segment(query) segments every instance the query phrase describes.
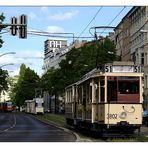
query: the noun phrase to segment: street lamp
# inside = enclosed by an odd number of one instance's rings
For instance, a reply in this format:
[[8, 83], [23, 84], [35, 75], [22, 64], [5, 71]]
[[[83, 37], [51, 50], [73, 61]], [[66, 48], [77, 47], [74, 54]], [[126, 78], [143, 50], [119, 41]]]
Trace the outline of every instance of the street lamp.
[[7, 63], [9, 64], [5, 64], [0, 66], [0, 69], [5, 66], [10, 65], [15, 65], [12, 63]]
[[16, 54], [16, 52], [6, 52], [8, 53], [1, 54], [0, 57], [1, 57], [8, 54]]

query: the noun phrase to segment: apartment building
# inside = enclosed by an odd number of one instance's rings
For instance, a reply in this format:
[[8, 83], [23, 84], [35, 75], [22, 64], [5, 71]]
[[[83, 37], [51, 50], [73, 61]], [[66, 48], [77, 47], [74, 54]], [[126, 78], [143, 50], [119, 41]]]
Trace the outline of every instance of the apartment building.
[[122, 61], [132, 61], [136, 64], [138, 64], [142, 65], [142, 69], [144, 73], [144, 109], [148, 109], [148, 59], [147, 61], [148, 55], [148, 11], [148, 7], [146, 6], [136, 6], [132, 8], [122, 20], [116, 27], [115, 29], [116, 39], [116, 44], [117, 54], [122, 57], [121, 58]]
[[128, 17], [124, 17], [122, 20], [115, 29], [116, 39], [115, 37], [116, 45], [117, 55], [120, 56], [121, 60], [124, 61], [129, 61], [131, 60], [130, 55], [130, 35], [129, 37], [130, 29], [129, 31], [130, 27], [130, 22]]

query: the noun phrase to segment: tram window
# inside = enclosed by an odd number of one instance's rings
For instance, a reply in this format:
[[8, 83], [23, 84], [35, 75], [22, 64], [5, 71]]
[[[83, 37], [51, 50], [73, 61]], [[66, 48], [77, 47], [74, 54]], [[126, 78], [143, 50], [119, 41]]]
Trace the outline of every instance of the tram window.
[[78, 89], [78, 104], [81, 104], [82, 102], [82, 86], [79, 86]]
[[89, 86], [89, 103], [93, 102], [92, 101], [92, 86]]
[[137, 81], [131, 81], [127, 80], [129, 81], [119, 81], [119, 93], [122, 94], [138, 94], [139, 92], [139, 82]]
[[42, 107], [42, 103], [36, 102], [35, 105], [37, 107]]
[[86, 102], [89, 103], [89, 92], [90, 94], [89, 90], [90, 92], [89, 86], [89, 82], [86, 87]]
[[100, 88], [101, 86], [100, 91], [101, 102], [104, 102], [104, 80], [103, 80], [101, 81], [100, 82]]
[[83, 88], [83, 93], [82, 104], [85, 105], [86, 103], [86, 85], [84, 83]]
[[107, 97], [108, 101], [117, 101], [117, 77], [108, 77], [107, 86]]

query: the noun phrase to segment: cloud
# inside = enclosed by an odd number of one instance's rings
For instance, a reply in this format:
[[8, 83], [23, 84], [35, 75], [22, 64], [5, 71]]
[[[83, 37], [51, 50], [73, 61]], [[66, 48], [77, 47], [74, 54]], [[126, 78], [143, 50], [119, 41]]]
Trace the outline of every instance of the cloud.
[[47, 29], [48, 32], [53, 33], [64, 33], [64, 29], [62, 27], [54, 26], [48, 26]]
[[20, 58], [24, 58], [31, 59], [29, 58], [36, 59], [43, 59], [43, 52], [31, 50], [25, 50], [27, 51], [23, 51], [17, 52], [16, 57]]
[[41, 7], [40, 11], [44, 13], [48, 13], [49, 12], [48, 7]]
[[37, 20], [38, 18], [36, 14], [32, 12], [31, 11], [28, 15], [31, 20]]
[[[43, 52], [31, 50], [26, 50], [24, 51], [16, 51], [18, 52], [14, 55], [8, 55], [2, 56], [0, 62], [0, 66], [7, 64], [13, 63], [15, 65], [8, 65], [3, 67], [3, 69], [10, 71], [14, 71], [10, 73], [12, 74], [10, 75], [18, 75], [19, 73], [19, 68], [22, 63], [24, 63], [26, 66], [31, 68], [32, 70], [37, 69], [38, 69], [38, 72], [41, 76], [43, 62], [44, 54]], [[1, 52], [0, 54], [1, 56]]]
[[48, 17], [49, 20], [53, 20], [60, 21], [67, 20], [71, 19], [78, 14], [79, 11], [75, 10], [71, 10], [73, 11], [65, 12], [66, 13], [60, 12], [57, 14], [52, 15]]
[[26, 64], [32, 65], [34, 62], [34, 61], [39, 60], [43, 60], [43, 52], [36, 51], [30, 50], [32, 51], [26, 50], [28, 51], [22, 51], [18, 52], [14, 55], [8, 55], [2, 56], [0, 62], [0, 66], [4, 65], [5, 64], [13, 63], [15, 65], [19, 65], [23, 63]]

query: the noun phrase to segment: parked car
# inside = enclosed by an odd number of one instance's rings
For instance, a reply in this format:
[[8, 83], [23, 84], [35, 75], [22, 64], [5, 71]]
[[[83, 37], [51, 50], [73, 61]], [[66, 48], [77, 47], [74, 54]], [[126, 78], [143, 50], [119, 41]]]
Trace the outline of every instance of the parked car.
[[147, 126], [148, 126], [148, 110], [147, 110], [143, 112], [143, 124]]

